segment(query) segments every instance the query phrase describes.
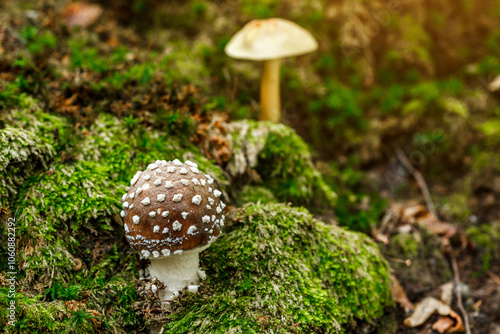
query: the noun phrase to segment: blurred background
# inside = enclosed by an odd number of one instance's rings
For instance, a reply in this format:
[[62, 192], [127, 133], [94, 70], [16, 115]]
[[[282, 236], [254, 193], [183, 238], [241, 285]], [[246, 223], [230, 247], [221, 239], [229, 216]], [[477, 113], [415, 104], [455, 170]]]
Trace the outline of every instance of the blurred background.
[[[440, 220], [448, 223], [467, 237], [470, 256], [461, 275], [478, 278], [469, 285], [485, 303], [479, 314], [489, 326], [500, 321], [500, 293], [492, 282], [492, 290], [478, 290], [487, 280], [488, 272], [500, 272], [500, 4], [497, 0], [348, 0], [295, 0], [185, 1], [107, 0], [91, 2], [3, 0], [0, 4], [0, 109], [29, 108], [36, 98], [46, 111], [68, 117], [78, 127], [88, 127], [104, 112], [124, 119], [132, 127], [138, 123], [173, 134], [192, 131], [215, 117], [227, 121], [258, 118], [261, 63], [231, 59], [225, 55], [224, 48], [232, 36], [250, 20], [277, 17], [294, 21], [309, 31], [318, 41], [319, 51], [303, 56], [285, 59], [281, 71], [282, 122], [292, 128], [310, 145], [316, 166], [339, 196], [334, 214], [318, 213], [350, 229], [372, 234], [389, 257], [424, 261], [422, 265], [408, 268], [405, 263], [391, 263], [397, 270], [410, 299], [417, 300], [438, 285], [442, 277], [443, 256], [433, 252], [441, 243], [425, 232], [392, 230], [380, 224], [387, 212], [393, 209], [411, 216], [405, 209], [425, 202], [416, 173], [424, 179]], [[222, 154], [214, 156], [222, 167], [230, 159]], [[404, 166], [405, 157], [415, 170]], [[384, 233], [391, 236], [391, 241], [384, 240]]]

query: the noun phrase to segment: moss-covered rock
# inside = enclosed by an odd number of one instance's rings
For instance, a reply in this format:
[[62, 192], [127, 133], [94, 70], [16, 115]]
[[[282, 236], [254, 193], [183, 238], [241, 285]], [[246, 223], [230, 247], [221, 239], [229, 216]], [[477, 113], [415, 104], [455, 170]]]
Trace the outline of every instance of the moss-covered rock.
[[308, 146], [296, 133], [293, 129], [282, 124], [276, 124], [268, 122], [258, 122], [250, 120], [246, 120], [231, 123], [227, 126], [232, 149], [232, 155], [231, 160], [226, 168], [231, 175], [236, 177], [248, 174], [251, 168], [259, 175], [260, 181], [281, 201], [290, 201], [295, 204], [307, 204], [311, 206], [330, 206], [334, 205], [337, 195], [324, 181], [321, 175], [313, 164]]
[[165, 327], [173, 333], [254, 333], [258, 332], [273, 333], [320, 333], [343, 332], [359, 319], [373, 324], [383, 315], [384, 308], [392, 303], [389, 288], [389, 269], [374, 243], [361, 234], [351, 232], [316, 221], [306, 210], [290, 207], [283, 204], [250, 204], [236, 211], [226, 233], [206, 251], [202, 253], [202, 264], [208, 276], [198, 295], [187, 295], [174, 305], [174, 311]]

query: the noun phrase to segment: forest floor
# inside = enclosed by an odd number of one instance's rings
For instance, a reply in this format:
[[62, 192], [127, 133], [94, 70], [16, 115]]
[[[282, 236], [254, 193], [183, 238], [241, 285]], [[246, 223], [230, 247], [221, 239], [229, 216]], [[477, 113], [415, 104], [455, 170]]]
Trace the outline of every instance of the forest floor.
[[[313, 212], [323, 221], [366, 233], [377, 243], [398, 282], [392, 287], [397, 310], [387, 316], [387, 322], [397, 322], [397, 333], [425, 333], [450, 332], [461, 321], [464, 330], [479, 334], [500, 334], [500, 172], [484, 167], [497, 150], [497, 141], [490, 145], [484, 134], [466, 127], [474, 121], [454, 118], [442, 127], [426, 114], [414, 119], [406, 113], [400, 116], [373, 118], [368, 126], [380, 128], [344, 147], [334, 141], [315, 139], [312, 117], [298, 111], [288, 105], [284, 118], [284, 123], [298, 132], [313, 149], [315, 165], [339, 196], [337, 206]], [[218, 44], [198, 45], [200, 28], [194, 28], [198, 11], [206, 10], [202, 1], [180, 7], [196, 13], [174, 24], [183, 29], [183, 36], [192, 36], [188, 43], [175, 42], [165, 48], [159, 42], [172, 39], [173, 31], [145, 31], [121, 2], [111, 5], [102, 3], [95, 18], [81, 8], [68, 9], [65, 3], [41, 6], [31, 9], [16, 5], [14, 0], [2, 8], [0, 28], [0, 89], [1, 127], [6, 126], [6, 109], [29, 109], [34, 98], [46, 112], [69, 119], [75, 136], [87, 137], [88, 129], [102, 114], [110, 114], [124, 120], [131, 127], [140, 124], [146, 128], [159, 128], [176, 133], [188, 131], [194, 134], [187, 139], [208, 158], [225, 168], [231, 158], [231, 152], [223, 137], [207, 138], [208, 130], [236, 119], [256, 116], [256, 102], [242, 93], [251, 81], [253, 68], [240, 64], [243, 73], [239, 78], [245, 82], [224, 82], [222, 71], [215, 73], [199, 63], [208, 58], [211, 65], [216, 65], [222, 52], [213, 50]], [[441, 316], [418, 309], [418, 303], [429, 297], [449, 305], [454, 312]], [[429, 123], [433, 125], [434, 132], [426, 131], [421, 143], [401, 134]], [[490, 110], [498, 110], [498, 97], [483, 90], [478, 98]], [[416, 313], [422, 314], [422, 324], [411, 328], [404, 320]], [[472, 111], [472, 115], [485, 122], [499, 116]], [[220, 96], [225, 94], [235, 99], [243, 95], [239, 102], [220, 102]], [[77, 20], [92, 20], [86, 28], [72, 27]], [[464, 105], [462, 98], [449, 97], [446, 101]], [[69, 152], [61, 161], [70, 162], [78, 159]], [[449, 136], [446, 142], [440, 136], [440, 128]], [[470, 152], [488, 146], [481, 155]], [[450, 123], [459, 127], [450, 131]], [[230, 83], [232, 88], [219, 88]], [[285, 88], [283, 95], [292, 92]]]

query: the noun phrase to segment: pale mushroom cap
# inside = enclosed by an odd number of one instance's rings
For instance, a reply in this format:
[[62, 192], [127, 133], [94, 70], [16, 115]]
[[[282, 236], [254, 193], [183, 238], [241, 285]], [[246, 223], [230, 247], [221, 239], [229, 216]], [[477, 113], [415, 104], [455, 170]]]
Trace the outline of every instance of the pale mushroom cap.
[[318, 46], [317, 42], [311, 34], [303, 28], [296, 24], [290, 21], [278, 18], [273, 18], [262, 20], [254, 20], [245, 25], [242, 29], [235, 34], [225, 48], [225, 53], [232, 58], [254, 60], [268, 60], [300, 55], [312, 52], [317, 50]]

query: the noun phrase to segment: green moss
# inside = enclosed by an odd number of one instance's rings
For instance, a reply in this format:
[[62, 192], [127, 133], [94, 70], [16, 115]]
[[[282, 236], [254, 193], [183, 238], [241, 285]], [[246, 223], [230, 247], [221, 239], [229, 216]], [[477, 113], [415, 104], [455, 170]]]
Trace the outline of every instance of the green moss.
[[[440, 284], [451, 279], [451, 272], [446, 259], [441, 251], [441, 238], [432, 232], [423, 228], [411, 233], [401, 233], [393, 236], [389, 245], [385, 246], [383, 253], [392, 260], [391, 265], [400, 275], [401, 280], [407, 283], [424, 284], [436, 287]], [[404, 263], [406, 260], [410, 260], [411, 264]]]
[[485, 271], [489, 270], [491, 260], [499, 257], [500, 253], [500, 222], [495, 222], [488, 224], [483, 224], [479, 226], [474, 226], [467, 229], [466, 232], [472, 242], [476, 243], [479, 248], [481, 253], [482, 265], [482, 269]]
[[[202, 332], [219, 333], [286, 333], [294, 331], [302, 333], [319, 333], [342, 332], [357, 319], [374, 324], [383, 314], [384, 307], [391, 304], [389, 289], [389, 272], [387, 264], [380, 255], [375, 244], [365, 236], [315, 221], [305, 209], [299, 209], [280, 204], [251, 204], [236, 211], [234, 221], [229, 224], [227, 233], [202, 254], [202, 264], [208, 276], [199, 294], [187, 296], [174, 306], [175, 310], [165, 328], [176, 333], [198, 333]], [[260, 327], [258, 317], [265, 317], [268, 326]]]
[[8, 198], [17, 194], [19, 186], [23, 183], [25, 179], [35, 172], [37, 169], [46, 168], [47, 164], [54, 156], [54, 151], [53, 147], [43, 141], [34, 133], [23, 129], [8, 127], [0, 131], [0, 205], [6, 206]]
[[264, 187], [258, 186], [253, 186], [245, 185], [241, 190], [236, 197], [238, 201], [237, 205], [241, 206], [247, 203], [257, 203], [259, 202], [263, 204], [274, 202], [276, 202], [275, 198], [271, 191]]
[[245, 121], [233, 122], [230, 126], [230, 134], [232, 142], [232, 159], [227, 168], [234, 177], [247, 172], [247, 167], [254, 168], [262, 180], [263, 185], [270, 190], [279, 201], [290, 201], [296, 204], [306, 204], [312, 206], [333, 206], [337, 196], [333, 190], [325, 183], [312, 161], [308, 145], [299, 137], [293, 129], [282, 124], [276, 124], [268, 122], [259, 122], [247, 120]]

